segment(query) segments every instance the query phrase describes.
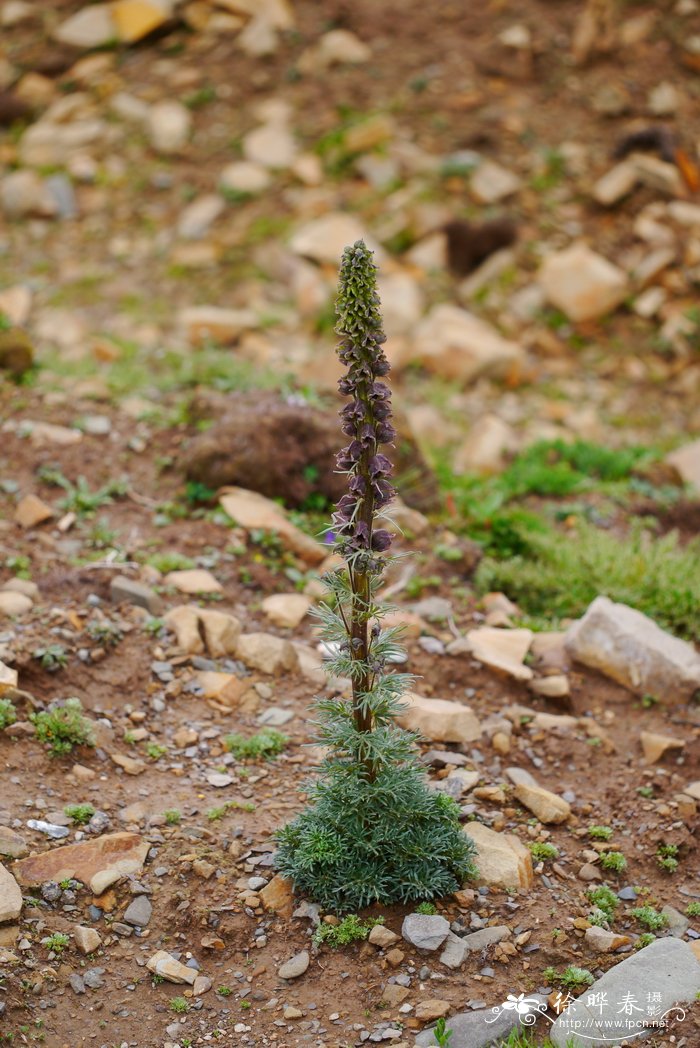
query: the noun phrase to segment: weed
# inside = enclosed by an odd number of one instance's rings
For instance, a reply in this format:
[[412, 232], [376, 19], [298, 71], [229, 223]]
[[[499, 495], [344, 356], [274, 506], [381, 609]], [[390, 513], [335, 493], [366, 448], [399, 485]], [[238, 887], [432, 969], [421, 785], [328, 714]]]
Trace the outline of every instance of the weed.
[[374, 919], [363, 923], [356, 914], [348, 914], [338, 925], [320, 924], [314, 934], [313, 941], [315, 945], [326, 944], [334, 948], [338, 948], [359, 940], [363, 940], [367, 938], [371, 930], [375, 925], [383, 923], [383, 919]]
[[650, 931], [657, 931], [665, 928], [668, 924], [668, 919], [667, 915], [661, 913], [653, 907], [649, 905], [634, 908], [630, 911], [632, 916], [641, 924]]
[[529, 844], [533, 859], [536, 861], [541, 861], [552, 860], [558, 857], [558, 849], [553, 844], [546, 842], [534, 842]]
[[645, 709], [650, 709], [656, 706], [661, 701], [658, 697], [652, 694], [644, 694], [641, 699], [641, 706]]
[[612, 921], [615, 911], [619, 904], [619, 900], [617, 895], [606, 883], [598, 886], [588, 889], [587, 894], [588, 899], [597, 908], [604, 912], [607, 916], [609, 921]]
[[148, 757], [155, 761], [157, 761], [167, 754], [168, 750], [167, 746], [162, 745], [155, 743], [149, 743], [146, 747], [146, 753]]
[[95, 745], [89, 721], [83, 716], [80, 700], [76, 698], [69, 698], [62, 704], [29, 716], [30, 721], [34, 724], [37, 737], [39, 741], [48, 745], [51, 756], [57, 757], [69, 754], [76, 745]]
[[93, 805], [89, 803], [81, 803], [83, 804], [68, 805], [64, 807], [64, 814], [68, 817], [77, 825], [83, 825], [87, 824], [95, 813], [95, 809]]
[[194, 569], [196, 565], [194, 560], [175, 551], [164, 551], [162, 552], [153, 554], [147, 558], [146, 563], [157, 570], [164, 575], [174, 571]]
[[575, 966], [569, 966], [562, 973], [558, 973], [553, 967], [549, 967], [545, 968], [542, 974], [545, 981], [554, 985], [564, 988], [573, 990], [583, 986], [589, 986], [595, 981], [593, 975], [586, 969]]
[[677, 869], [679, 864], [677, 857], [678, 853], [678, 846], [671, 844], [662, 844], [657, 847], [657, 862], [661, 869], [670, 874], [674, 873]]
[[113, 502], [115, 497], [121, 497], [125, 495], [129, 484], [124, 480], [113, 480], [95, 491], [91, 490], [85, 477], [79, 476], [75, 485], [70, 482], [59, 469], [48, 467], [41, 467], [38, 472], [39, 478], [47, 484], [63, 488], [66, 493], [65, 497], [59, 502], [60, 508], [67, 512], [73, 512], [80, 517], [92, 517], [99, 507]]
[[607, 841], [611, 839], [613, 835], [613, 830], [611, 827], [600, 825], [593, 825], [588, 827], [588, 835], [591, 839]]
[[586, 916], [590, 924], [602, 927], [607, 927], [610, 922], [610, 917], [605, 911], [597, 907]]
[[151, 617], [144, 622], [142, 627], [145, 632], [152, 636], [158, 636], [164, 628], [165, 624], [163, 619], [155, 617]]
[[240, 1008], [246, 1010], [251, 1009], [252, 1005], [250, 1001], [245, 1000], [241, 1000], [243, 1001], [240, 1001]]
[[433, 903], [428, 901], [424, 901], [416, 906], [415, 912], [422, 915], [434, 915], [437, 913], [437, 909]]
[[32, 657], [39, 661], [42, 668], [51, 673], [56, 672], [67, 665], [68, 659], [65, 648], [59, 644], [52, 644], [45, 647], [34, 649]]
[[452, 1037], [453, 1031], [447, 1027], [445, 1018], [441, 1017], [437, 1021], [433, 1030], [433, 1034], [436, 1044], [440, 1048], [449, 1048], [449, 1043]]
[[640, 934], [635, 944], [635, 949], [639, 950], [649, 945], [656, 940], [656, 936], [650, 932], [646, 932], [641, 934]]
[[637, 792], [644, 798], [649, 799], [654, 796], [654, 791], [652, 786], [643, 786], [637, 788]]
[[42, 939], [42, 944], [46, 946], [49, 951], [54, 953], [60, 955], [63, 951], [70, 943], [70, 938], [66, 933], [56, 932]]
[[249, 759], [270, 758], [283, 752], [289, 740], [287, 736], [273, 728], [267, 728], [247, 738], [237, 733], [227, 736], [224, 741], [227, 751], [233, 754], [238, 760]]
[[233, 992], [231, 988], [225, 985], [222, 985], [217, 988], [217, 994], [225, 997], [230, 996]]
[[213, 822], [218, 821], [224, 817], [230, 810], [241, 810], [249, 812], [254, 812], [256, 807], [254, 803], [250, 802], [228, 801], [224, 805], [209, 809], [207, 813], [207, 819]]
[[189, 1003], [184, 997], [180, 996], [170, 999], [169, 1006], [171, 1011], [177, 1014], [186, 1014], [189, 1010]]
[[176, 809], [170, 809], [163, 812], [166, 824], [172, 826], [178, 826], [181, 822], [182, 816], [180, 811]]
[[605, 869], [616, 873], [620, 873], [626, 869], [627, 865], [627, 861], [623, 853], [616, 851], [610, 851], [602, 854], [600, 858], [600, 865]]
[[686, 909], [686, 915], [690, 917], [700, 917], [700, 902], [696, 901], [689, 903]]
[[108, 620], [95, 620], [88, 623], [86, 627], [86, 632], [91, 639], [103, 647], [115, 647], [123, 637], [121, 630], [113, 623]]
[[10, 555], [5, 560], [5, 567], [19, 578], [29, 579], [31, 575], [31, 560], [25, 555]]
[[110, 528], [105, 520], [100, 518], [94, 524], [87, 538], [88, 545], [95, 549], [101, 550], [109, 548], [114, 546], [117, 538], [117, 532]]
[[16, 710], [12, 702], [8, 699], [0, 699], [0, 731], [16, 722], [17, 718]]

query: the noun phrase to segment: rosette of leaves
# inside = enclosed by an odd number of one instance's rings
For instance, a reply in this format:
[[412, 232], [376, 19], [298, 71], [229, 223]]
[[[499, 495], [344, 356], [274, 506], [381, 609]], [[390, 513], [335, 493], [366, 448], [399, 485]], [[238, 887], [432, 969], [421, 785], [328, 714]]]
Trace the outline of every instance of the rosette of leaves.
[[334, 655], [327, 664], [329, 674], [352, 681], [351, 699], [335, 698], [319, 700], [318, 741], [328, 748], [318, 779], [308, 787], [311, 805], [278, 833], [277, 868], [294, 882], [296, 890], [333, 911], [348, 912], [375, 903], [407, 902], [438, 897], [457, 890], [474, 872], [474, 844], [459, 825], [457, 804], [450, 798], [429, 789], [415, 749], [415, 736], [394, 723], [412, 676], [389, 669], [401, 651], [397, 628], [381, 628], [386, 609], [376, 596], [388, 559], [391, 534], [379, 525], [394, 495], [391, 460], [380, 450], [394, 441], [390, 390], [382, 380], [389, 372], [371, 252], [361, 240], [343, 253], [336, 309], [339, 359], [347, 367], [338, 389], [350, 399], [341, 411], [342, 431], [350, 440], [337, 456], [337, 468], [348, 476], [347, 491], [338, 502], [329, 531], [346, 566], [325, 576], [329, 597], [319, 610], [325, 641]]

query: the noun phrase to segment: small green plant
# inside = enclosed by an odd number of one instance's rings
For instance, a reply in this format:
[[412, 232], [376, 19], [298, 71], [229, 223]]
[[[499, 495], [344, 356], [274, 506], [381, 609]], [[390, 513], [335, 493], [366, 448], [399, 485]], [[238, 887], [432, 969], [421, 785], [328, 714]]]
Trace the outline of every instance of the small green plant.
[[176, 809], [169, 809], [163, 813], [167, 825], [174, 826], [181, 824], [182, 817], [181, 812]]
[[322, 923], [318, 925], [313, 940], [316, 945], [325, 944], [334, 948], [338, 948], [359, 940], [363, 940], [367, 938], [371, 930], [375, 925], [383, 923], [383, 919], [376, 919], [362, 922], [356, 914], [349, 914], [336, 925]]
[[606, 883], [587, 890], [587, 897], [592, 904], [607, 915], [608, 921], [612, 921], [614, 917], [615, 911], [619, 904], [619, 900], [617, 895]]
[[153, 988], [154, 988], [164, 983], [165, 979], [164, 976], [160, 975], [154, 972], [151, 977], [151, 984]]
[[433, 915], [437, 913], [437, 909], [433, 903], [425, 901], [418, 904], [416, 908], [415, 912], [422, 915]]
[[613, 831], [611, 827], [600, 825], [593, 825], [588, 828], [588, 834], [591, 839], [607, 841], [611, 839], [613, 835]]
[[694, 901], [690, 903], [686, 909], [686, 915], [690, 917], [700, 917], [700, 902]]
[[168, 574], [175, 571], [192, 569], [196, 567], [195, 561], [188, 557], [183, 555], [176, 551], [163, 551], [149, 556], [146, 563], [164, 575]]
[[224, 997], [230, 996], [233, 992], [231, 988], [225, 985], [222, 985], [217, 988], [217, 994]]
[[59, 644], [52, 644], [47, 646], [35, 649], [33, 653], [33, 658], [39, 661], [43, 669], [51, 673], [56, 672], [67, 665], [68, 659], [65, 648]]
[[95, 642], [104, 647], [115, 647], [124, 636], [118, 626], [108, 620], [95, 620], [88, 623], [86, 627], [86, 631], [89, 637]]
[[552, 844], [548, 842], [533, 842], [528, 845], [535, 861], [544, 861], [556, 859], [558, 856], [558, 849]]
[[597, 907], [586, 916], [590, 924], [602, 927], [607, 927], [610, 922], [610, 917], [607, 912], [598, 907]]
[[643, 906], [634, 908], [630, 911], [632, 916], [641, 924], [650, 931], [658, 931], [664, 928], [668, 925], [668, 916], [658, 911], [650, 905]]
[[46, 946], [49, 951], [55, 954], [60, 955], [63, 951], [70, 943], [70, 938], [67, 934], [59, 932], [54, 932], [49, 936], [42, 939], [42, 943]]
[[627, 861], [623, 853], [616, 851], [609, 851], [604, 853], [600, 857], [600, 866], [606, 870], [616, 873], [621, 873], [627, 868]]
[[168, 750], [167, 746], [155, 743], [149, 743], [146, 747], [146, 753], [148, 757], [155, 761], [157, 761], [167, 754]]
[[178, 996], [171, 999], [169, 1003], [170, 1010], [176, 1014], [186, 1014], [189, 1010], [189, 1004], [185, 997]]
[[241, 1009], [246, 1010], [247, 1010], [251, 1009], [252, 1005], [250, 1001], [246, 1000], [242, 1000], [241, 1002], [240, 1000], [240, 1005]]
[[574, 990], [580, 987], [591, 985], [595, 980], [591, 972], [586, 969], [575, 966], [569, 966], [561, 974], [553, 967], [546, 967], [542, 974], [545, 981], [554, 985], [567, 989]]
[[78, 477], [75, 486], [59, 470], [52, 467], [41, 467], [38, 471], [39, 478], [46, 483], [56, 487], [61, 487], [67, 493], [59, 503], [60, 508], [67, 512], [73, 512], [80, 517], [92, 517], [98, 508], [113, 502], [114, 498], [124, 496], [129, 488], [125, 480], [113, 480], [95, 491], [91, 490], [87, 481], [84, 477]]
[[68, 805], [64, 807], [64, 814], [68, 817], [77, 825], [83, 825], [87, 824], [95, 813], [95, 809], [93, 805], [89, 803], [81, 803], [83, 804]]
[[228, 801], [224, 805], [209, 809], [207, 813], [207, 819], [212, 822], [219, 821], [231, 810], [242, 810], [248, 812], [254, 812], [257, 806], [252, 802]]
[[641, 699], [641, 706], [645, 709], [650, 709], [656, 706], [660, 701], [658, 697], [652, 694], [644, 694]]
[[653, 786], [643, 786], [637, 788], [638, 794], [646, 799], [653, 798], [654, 794]]
[[142, 625], [143, 630], [151, 636], [156, 636], [161, 633], [165, 625], [164, 620], [157, 617], [150, 617]]
[[650, 932], [646, 932], [641, 934], [640, 934], [635, 943], [635, 949], [639, 950], [649, 945], [656, 940], [656, 936]]
[[69, 698], [64, 703], [34, 714], [30, 714], [29, 719], [34, 724], [37, 738], [42, 743], [48, 745], [51, 756], [58, 757], [68, 755], [76, 745], [94, 745], [94, 740], [89, 722], [83, 715], [80, 700], [76, 698]]
[[17, 719], [16, 709], [12, 702], [8, 699], [0, 699], [0, 730], [1, 730], [15, 723]]
[[661, 843], [657, 849], [657, 862], [661, 869], [670, 874], [674, 873], [678, 868], [679, 862], [677, 857], [679, 849], [677, 845]]
[[433, 1030], [433, 1034], [437, 1048], [449, 1048], [449, 1043], [453, 1035], [453, 1031], [447, 1027], [445, 1017], [440, 1017], [437, 1021]]
[[288, 741], [288, 737], [275, 729], [266, 728], [247, 738], [240, 734], [231, 734], [225, 738], [224, 744], [228, 752], [232, 753], [238, 760], [249, 759], [268, 759], [283, 752]]

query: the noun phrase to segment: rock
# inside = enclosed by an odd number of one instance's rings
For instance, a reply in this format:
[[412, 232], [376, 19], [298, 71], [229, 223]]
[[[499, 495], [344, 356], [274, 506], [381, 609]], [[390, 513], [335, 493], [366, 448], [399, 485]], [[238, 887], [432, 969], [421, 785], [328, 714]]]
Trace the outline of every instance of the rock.
[[652, 764], [658, 762], [665, 753], [670, 750], [676, 750], [684, 748], [686, 742], [682, 739], [676, 738], [657, 733], [642, 731], [640, 734], [640, 741], [646, 762]]
[[125, 602], [145, 609], [155, 616], [159, 615], [163, 607], [161, 598], [152, 588], [136, 580], [118, 574], [110, 582], [110, 597], [116, 603]]
[[0, 291], [0, 312], [4, 314], [11, 324], [18, 327], [24, 326], [29, 318], [31, 309], [32, 295], [31, 289], [23, 284], [17, 284]]
[[294, 629], [302, 622], [313, 603], [311, 599], [303, 594], [294, 593], [275, 594], [262, 599], [262, 610], [274, 625], [280, 628]]
[[174, 100], [168, 100], [153, 105], [149, 110], [146, 121], [146, 131], [151, 145], [157, 153], [168, 156], [182, 152], [188, 141], [191, 131], [192, 119], [191, 112], [179, 102]]
[[469, 190], [479, 204], [492, 204], [511, 196], [521, 188], [521, 180], [511, 172], [492, 161], [482, 161], [477, 167], [469, 183]]
[[700, 439], [680, 447], [666, 456], [665, 460], [675, 471], [683, 483], [689, 485], [700, 494]]
[[[671, 937], [658, 939], [610, 969], [578, 998], [570, 1002], [565, 1013], [559, 1016], [550, 1031], [550, 1036], [556, 1048], [588, 1048], [592, 1039], [611, 1044], [638, 1038], [648, 1020], [645, 1005], [649, 992], [659, 996], [655, 997], [659, 1015], [663, 1014], [675, 1004], [682, 1005], [693, 1001], [700, 990], [700, 964], [688, 944]], [[629, 998], [632, 993], [636, 1010], [626, 1012], [619, 1002]], [[587, 1001], [605, 1001], [602, 1008], [597, 1004], [590, 1008]], [[586, 1028], [585, 1038], [575, 1031]]]
[[0, 826], [0, 855], [11, 858], [20, 858], [26, 856], [29, 850], [26, 842], [21, 835], [9, 827], [4, 826]]
[[700, 780], [692, 783], [683, 788], [683, 792], [687, 795], [700, 802]]
[[126, 909], [123, 918], [124, 922], [133, 926], [142, 928], [147, 926], [152, 916], [152, 905], [147, 895], [136, 896]]
[[203, 238], [208, 232], [211, 226], [224, 211], [226, 206], [224, 201], [218, 194], [205, 194], [195, 199], [185, 207], [180, 216], [177, 226], [177, 233], [181, 238], [189, 240], [197, 240]]
[[34, 358], [34, 350], [32, 342], [26, 333], [20, 329], [11, 327], [0, 331], [0, 370], [9, 372], [15, 376], [19, 376], [31, 368]]
[[413, 912], [405, 917], [402, 926], [401, 933], [404, 939], [419, 950], [433, 951], [437, 949], [445, 942], [450, 930], [449, 922], [443, 917], [439, 915], [426, 915]]
[[299, 68], [302, 73], [317, 73], [326, 70], [335, 65], [354, 64], [364, 64], [371, 58], [372, 54], [370, 47], [349, 30], [343, 29], [333, 29], [323, 35], [316, 46], [305, 51], [302, 55], [299, 62]]
[[[187, 341], [195, 348], [212, 344], [227, 345], [237, 341], [243, 332], [257, 327], [257, 318], [250, 309], [233, 309], [204, 305], [184, 308], [178, 315], [178, 322]], [[218, 483], [210, 486], [218, 487]]]
[[610, 931], [597, 926], [591, 926], [586, 929], [584, 938], [587, 946], [600, 953], [609, 953], [630, 942], [630, 937]]
[[277, 974], [280, 978], [289, 980], [298, 978], [305, 973], [309, 966], [310, 958], [308, 951], [304, 950], [296, 954], [289, 960], [279, 967]]
[[473, 473], [485, 475], [501, 471], [504, 467], [506, 453], [515, 446], [515, 434], [510, 426], [495, 414], [487, 414], [477, 421], [471, 429], [464, 443], [456, 450], [452, 466], [457, 473]]
[[22, 907], [22, 896], [20, 888], [15, 877], [0, 863], [0, 924], [18, 920]]
[[283, 509], [271, 500], [257, 493], [240, 488], [225, 488], [221, 495], [220, 504], [236, 523], [248, 530], [259, 530], [271, 531], [279, 537], [283, 545], [299, 556], [309, 564], [318, 564], [326, 557], [327, 549], [299, 529], [289, 521]]
[[599, 596], [591, 604], [582, 618], [568, 629], [566, 640], [566, 649], [574, 659], [605, 674], [638, 694], [649, 694], [662, 698], [690, 698], [700, 687], [700, 657], [691, 645], [675, 637], [663, 630], [644, 614], [623, 604], [615, 603], [605, 596]]
[[163, 619], [166, 626], [175, 633], [178, 648], [187, 654], [199, 654], [204, 652], [204, 640], [199, 629], [199, 609], [192, 605], [179, 605], [169, 610]]
[[79, 950], [84, 956], [92, 953], [99, 948], [102, 942], [101, 935], [93, 928], [79, 925], [75, 925], [72, 931], [73, 938]]
[[259, 892], [260, 898], [264, 907], [267, 911], [276, 913], [285, 918], [291, 917], [293, 908], [293, 885], [291, 881], [277, 873]]
[[374, 252], [376, 261], [380, 261], [386, 256], [382, 248], [369, 236], [357, 218], [345, 212], [334, 212], [322, 216], [311, 221], [297, 230], [292, 237], [289, 246], [294, 253], [321, 263], [337, 266], [345, 247], [353, 244], [359, 240], [364, 240], [368, 247]]
[[524, 362], [524, 352], [520, 345], [504, 338], [487, 323], [465, 310], [450, 304], [442, 303], [433, 307], [417, 326], [408, 358], [441, 378], [466, 384], [482, 376], [502, 377], [518, 370]]
[[119, 753], [110, 753], [111, 760], [127, 774], [135, 776], [141, 774], [146, 770], [146, 763], [140, 759], [132, 757], [128, 755]]
[[236, 650], [236, 655], [246, 666], [272, 675], [276, 675], [295, 670], [298, 665], [298, 657], [296, 651], [290, 642], [271, 634], [263, 633], [242, 634], [239, 638]]
[[586, 882], [598, 881], [602, 880], [602, 874], [598, 867], [589, 862], [585, 862], [580, 868], [577, 875], [580, 879]]
[[53, 29], [52, 35], [54, 39], [60, 43], [83, 49], [91, 49], [105, 46], [113, 42], [116, 37], [116, 28], [112, 15], [112, 3], [97, 3], [83, 7]]
[[159, 950], [149, 958], [146, 964], [148, 970], [169, 982], [177, 984], [188, 984], [193, 985], [198, 975], [197, 969], [186, 966], [174, 958], [167, 951]]
[[516, 679], [530, 681], [534, 675], [533, 671], [523, 663], [533, 638], [533, 631], [526, 629], [502, 629], [490, 627], [482, 627], [468, 632], [465, 639], [469, 644], [472, 656], [479, 661], [493, 669], [499, 670]]
[[409, 272], [397, 271], [378, 278], [378, 289], [382, 306], [382, 313], [385, 330], [389, 338], [399, 335], [408, 334], [420, 320], [424, 309], [424, 294], [417, 280]]
[[259, 165], [267, 169], [278, 170], [290, 168], [298, 154], [298, 148], [291, 131], [287, 128], [277, 123], [270, 123], [254, 129], [244, 136], [242, 146], [245, 159], [250, 163]]
[[198, 616], [204, 635], [205, 648], [214, 659], [236, 654], [238, 642], [242, 629], [239, 619], [229, 613], [208, 609], [198, 609]]
[[549, 698], [567, 698], [570, 694], [570, 685], [569, 678], [565, 675], [550, 675], [552, 676], [539, 677], [532, 680], [528, 683], [528, 687], [534, 694]]
[[674, 163], [670, 163], [653, 156], [641, 153], [636, 153], [630, 158], [635, 167], [638, 180], [645, 185], [661, 193], [674, 197], [686, 197], [686, 190], [684, 181], [678, 168]]
[[609, 207], [617, 203], [629, 194], [636, 187], [638, 180], [637, 168], [630, 160], [624, 160], [612, 168], [595, 183], [592, 190], [593, 199], [602, 206]]
[[383, 925], [380, 924], [373, 927], [370, 932], [368, 940], [371, 944], [383, 949], [390, 947], [400, 940], [400, 936]]
[[612, 311], [623, 301], [629, 290], [624, 272], [582, 243], [576, 243], [561, 251], [548, 255], [540, 269], [538, 279], [550, 303], [557, 308], [562, 310], [571, 321], [580, 322], [597, 319]]
[[16, 862], [15, 868], [19, 883], [28, 886], [37, 886], [47, 881], [60, 881], [72, 878], [86, 884], [95, 895], [99, 895], [111, 885], [125, 877], [140, 874], [150, 845], [137, 834], [126, 832], [105, 835], [85, 842], [57, 847], [48, 852], [29, 856]]
[[414, 1014], [416, 1019], [423, 1022], [433, 1021], [450, 1013], [451, 1006], [449, 1002], [441, 999], [431, 999], [421, 1002], [416, 1006]]
[[673, 907], [673, 906], [666, 904], [661, 911], [668, 919], [668, 926], [669, 934], [677, 938], [682, 938], [690, 926], [690, 922], [688, 918]]
[[191, 569], [170, 572], [165, 578], [165, 584], [172, 586], [180, 592], [193, 595], [201, 593], [219, 593], [223, 591], [223, 587], [210, 572], [204, 569]]
[[482, 951], [490, 945], [503, 941], [511, 936], [511, 930], [506, 926], [490, 926], [472, 933], [461, 938], [451, 932], [446, 941], [445, 948], [440, 957], [440, 962], [450, 968], [455, 969], [459, 968], [470, 953]]
[[111, 5], [110, 12], [116, 28], [119, 39], [126, 43], [135, 43], [165, 24], [173, 15], [173, 5], [172, 0], [116, 0]]
[[50, 218], [57, 214], [57, 207], [44, 181], [36, 172], [22, 169], [11, 172], [0, 181], [0, 208], [9, 219], [20, 219], [30, 216]]
[[[507, 1041], [511, 1032], [521, 1026], [526, 1033], [530, 1024], [523, 1022], [524, 1017], [515, 1007], [506, 1009], [501, 1007], [497, 1010], [470, 1011], [451, 1015], [446, 1025], [451, 1034], [449, 1041], [450, 1048], [493, 1048]], [[426, 1029], [417, 1036], [414, 1043], [417, 1048], [434, 1048], [436, 1041], [433, 1029]], [[541, 995], [529, 994], [526, 1000], [534, 1002], [530, 1008], [530, 1016], [537, 1011], [537, 1003], [544, 1012], [547, 1006], [546, 998]]]
[[272, 182], [272, 178], [268, 170], [262, 165], [248, 161], [237, 161], [226, 166], [221, 173], [218, 184], [220, 191], [243, 194], [257, 194], [267, 189]]
[[533, 888], [534, 879], [531, 855], [530, 850], [515, 835], [496, 832], [478, 822], [467, 823], [465, 830], [473, 841], [477, 849], [475, 860], [481, 882], [494, 887], [509, 888]]
[[571, 814], [571, 809], [569, 804], [557, 795], [537, 785], [517, 784], [513, 791], [515, 797], [543, 823], [548, 824], [552, 823], [556, 824], [567, 821]]
[[31, 610], [33, 603], [31, 599], [23, 594], [9, 591], [0, 591], [0, 617], [5, 616], [9, 617], [22, 616]]
[[230, 709], [240, 707], [244, 704], [247, 712], [254, 712], [257, 707], [257, 702], [248, 708], [249, 694], [257, 697], [257, 693], [251, 690], [249, 680], [239, 678], [233, 674], [210, 671], [200, 671], [197, 675], [197, 681], [202, 690], [204, 699], [213, 699], [220, 705], [226, 706]]
[[399, 724], [410, 731], [414, 731], [432, 742], [449, 742], [465, 744], [478, 740], [481, 735], [481, 727], [479, 722], [471, 708], [460, 703], [447, 700], [426, 698], [410, 692], [403, 700], [407, 707], [397, 718]]

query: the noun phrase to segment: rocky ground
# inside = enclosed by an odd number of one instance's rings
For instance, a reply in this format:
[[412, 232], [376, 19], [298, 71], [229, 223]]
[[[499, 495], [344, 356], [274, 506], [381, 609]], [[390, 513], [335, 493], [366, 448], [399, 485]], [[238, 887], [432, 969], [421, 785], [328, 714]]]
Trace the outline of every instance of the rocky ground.
[[[522, 993], [546, 1007], [530, 1043], [566, 1045], [562, 999], [606, 993], [651, 1023], [677, 1000], [687, 1011], [646, 1043], [698, 1045], [700, 906], [697, 861], [700, 655], [700, 438], [697, 288], [700, 271], [698, 125], [700, 10], [693, 0], [619, 5], [539, 2], [431, 5], [229, 0], [118, 0], [113, 5], [2, 0], [0, 11], [0, 365], [0, 746], [4, 767], [0, 822], [0, 1043], [130, 1046], [436, 1044], [433, 1022], [444, 1016], [452, 1048], [503, 1043], [519, 1013], [498, 1006]], [[399, 907], [373, 907], [352, 945], [319, 944], [318, 929], [344, 928], [274, 875], [274, 832], [304, 804], [303, 787], [318, 760], [310, 704], [315, 693], [343, 693], [347, 682], [327, 680], [312, 616], [329, 551], [317, 537], [337, 492], [332, 295], [341, 248], [362, 235], [376, 248], [400, 425], [398, 547], [414, 555], [391, 568], [386, 590], [406, 626], [407, 668], [419, 676], [404, 722], [419, 731], [429, 781], [456, 798], [479, 850], [480, 878], [427, 913]], [[60, 703], [80, 699], [61, 754], [54, 755]]]

